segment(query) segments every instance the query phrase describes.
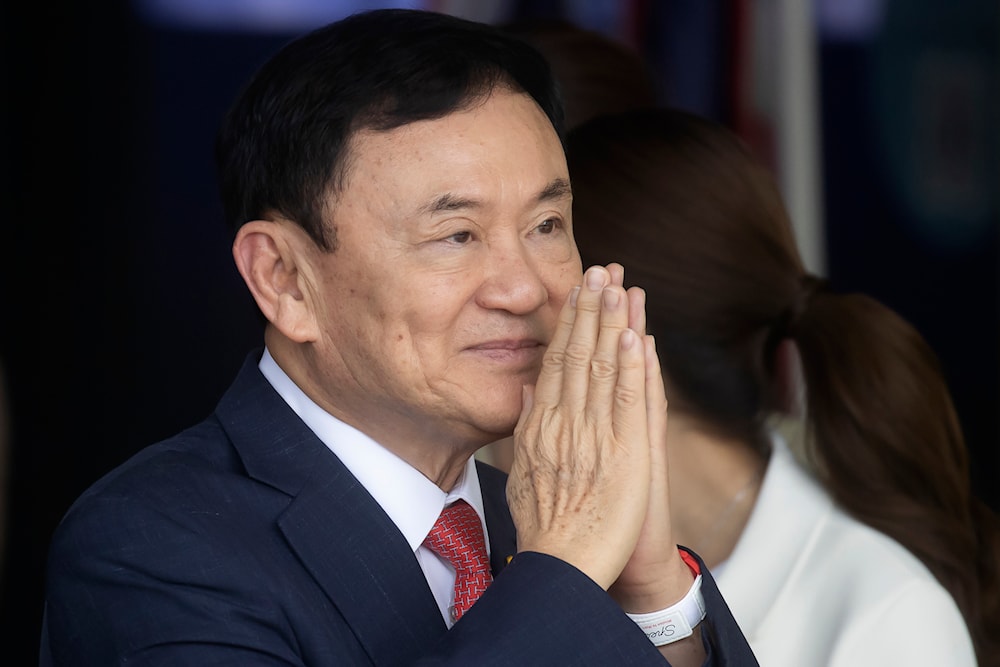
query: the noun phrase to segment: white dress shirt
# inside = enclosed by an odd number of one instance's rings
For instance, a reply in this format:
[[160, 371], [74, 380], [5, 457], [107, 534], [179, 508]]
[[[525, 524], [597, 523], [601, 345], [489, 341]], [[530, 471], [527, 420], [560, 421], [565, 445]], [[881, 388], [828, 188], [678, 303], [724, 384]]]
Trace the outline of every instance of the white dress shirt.
[[450, 610], [453, 603], [455, 572], [449, 563], [422, 545], [444, 507], [462, 498], [474, 508], [482, 523], [488, 554], [490, 548], [479, 481], [474, 458], [470, 457], [462, 476], [454, 488], [447, 494], [414, 467], [360, 431], [329, 414], [309, 398], [276, 363], [266, 348], [258, 366], [263, 375], [288, 405], [331, 451], [336, 455], [372, 496], [398, 528], [413, 550], [448, 627], [452, 625]]

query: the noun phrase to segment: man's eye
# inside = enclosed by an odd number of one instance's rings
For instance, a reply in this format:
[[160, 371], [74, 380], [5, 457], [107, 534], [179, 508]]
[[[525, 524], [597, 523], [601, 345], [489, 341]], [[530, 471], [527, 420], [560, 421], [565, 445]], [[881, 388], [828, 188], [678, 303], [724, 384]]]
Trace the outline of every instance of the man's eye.
[[559, 219], [551, 218], [540, 223], [536, 229], [541, 234], [550, 234], [558, 229], [560, 224]]
[[450, 235], [446, 240], [450, 241], [457, 244], [465, 244], [469, 242], [472, 238], [471, 232], [463, 231]]

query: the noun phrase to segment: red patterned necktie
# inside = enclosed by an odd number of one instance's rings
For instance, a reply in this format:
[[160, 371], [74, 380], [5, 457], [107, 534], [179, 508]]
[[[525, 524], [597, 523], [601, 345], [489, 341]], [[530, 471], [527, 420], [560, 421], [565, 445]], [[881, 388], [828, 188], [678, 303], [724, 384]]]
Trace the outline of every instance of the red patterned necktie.
[[474, 509], [465, 500], [459, 500], [444, 509], [424, 542], [425, 546], [451, 563], [456, 572], [454, 604], [451, 610], [452, 621], [457, 621], [474, 603], [492, 581], [492, 577], [481, 522]]

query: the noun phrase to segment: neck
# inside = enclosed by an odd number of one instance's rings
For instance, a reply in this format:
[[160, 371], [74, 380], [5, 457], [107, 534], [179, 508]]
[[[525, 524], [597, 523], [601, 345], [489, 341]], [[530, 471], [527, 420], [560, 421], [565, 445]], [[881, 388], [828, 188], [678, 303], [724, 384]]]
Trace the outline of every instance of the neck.
[[672, 528], [677, 542], [690, 548], [700, 555], [709, 567], [717, 565], [729, 557], [745, 527], [757, 498], [766, 462], [748, 443], [713, 435], [685, 416], [672, 413], [668, 426]]
[[451, 491], [463, 473], [469, 458], [484, 444], [499, 437], [482, 434], [465, 426], [427, 418], [423, 415], [410, 415], [402, 411], [391, 414], [393, 405], [370, 406], [353, 399], [356, 393], [344, 388], [348, 383], [333, 380], [316, 372], [323, 365], [310, 357], [306, 346], [293, 343], [280, 336], [272, 335], [265, 338], [269, 351], [277, 364], [300, 390], [322, 409], [331, 415], [362, 432], [412, 466], [445, 492]]

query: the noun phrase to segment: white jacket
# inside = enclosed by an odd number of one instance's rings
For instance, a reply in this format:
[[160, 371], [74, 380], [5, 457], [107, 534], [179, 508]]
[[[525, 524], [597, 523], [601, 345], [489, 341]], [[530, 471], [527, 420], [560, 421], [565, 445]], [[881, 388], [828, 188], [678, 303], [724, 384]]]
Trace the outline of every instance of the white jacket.
[[840, 511], [819, 484], [801, 468], [780, 436], [776, 436], [774, 448], [756, 505], [732, 556], [720, 567], [715, 579], [762, 667], [836, 667], [893, 666], [975, 667], [976, 663], [969, 633], [954, 600], [922, 563], [897, 542]]

